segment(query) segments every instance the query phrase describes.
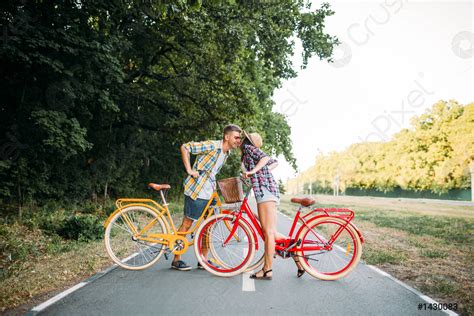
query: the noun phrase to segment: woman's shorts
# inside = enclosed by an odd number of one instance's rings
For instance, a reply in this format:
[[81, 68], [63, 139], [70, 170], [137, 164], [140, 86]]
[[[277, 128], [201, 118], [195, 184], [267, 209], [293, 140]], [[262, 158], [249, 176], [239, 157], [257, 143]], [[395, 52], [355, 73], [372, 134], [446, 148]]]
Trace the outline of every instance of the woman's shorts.
[[258, 196], [256, 193], [255, 197], [257, 202], [257, 204], [265, 202], [272, 201], [276, 202], [277, 205], [279, 205], [279, 198], [272, 193], [265, 187], [262, 186], [262, 190], [263, 196]]
[[[189, 218], [195, 220], [199, 219], [199, 218], [202, 214], [209, 200], [197, 198], [198, 199], [194, 200], [190, 197], [186, 195], [185, 194], [184, 209], [184, 215]], [[215, 198], [211, 203], [211, 205], [217, 204], [216, 203]]]

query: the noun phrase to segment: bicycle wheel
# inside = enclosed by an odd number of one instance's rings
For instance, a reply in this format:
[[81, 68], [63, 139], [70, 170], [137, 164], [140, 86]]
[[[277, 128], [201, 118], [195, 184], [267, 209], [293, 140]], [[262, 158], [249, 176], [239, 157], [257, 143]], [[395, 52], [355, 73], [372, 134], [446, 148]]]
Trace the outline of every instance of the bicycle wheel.
[[166, 242], [162, 240], [162, 244], [158, 239], [151, 241], [141, 240], [138, 234], [146, 225], [152, 226], [146, 231], [146, 235], [155, 234], [165, 234], [167, 231], [162, 219], [155, 211], [143, 206], [129, 206], [116, 214], [111, 220], [105, 231], [105, 243], [107, 252], [113, 261], [120, 266], [126, 269], [135, 270], [142, 270], [152, 265], [160, 258], [163, 253]]
[[254, 240], [251, 229], [245, 222], [239, 221], [237, 229], [228, 243], [224, 246], [224, 242], [231, 232], [229, 228], [232, 228], [234, 224], [232, 215], [220, 214], [211, 217], [204, 221], [197, 230], [194, 242], [194, 248], [197, 259], [202, 266], [209, 272], [217, 276], [231, 277], [244, 271], [253, 258], [255, 251], [254, 244]]
[[[323, 217], [309, 222], [299, 233], [297, 238], [302, 241], [301, 246], [304, 250], [297, 252], [297, 256], [302, 257], [301, 263], [306, 272], [314, 277], [324, 280], [335, 280], [344, 277], [353, 270], [359, 261], [361, 256], [362, 248], [360, 240], [355, 230], [349, 225], [345, 226], [346, 222], [341, 219], [332, 217]], [[335, 241], [331, 242], [335, 237]], [[340, 235], [336, 236], [337, 232]]]
[[[255, 240], [255, 253], [253, 258], [244, 272], [248, 272], [252, 271], [257, 270], [264, 264], [264, 256], [265, 254], [264, 241], [259, 234], [255, 231], [254, 226], [251, 226], [253, 230], [254, 230], [256, 234], [257, 240]], [[210, 248], [210, 249], [212, 253], [216, 258], [219, 256], [217, 252], [215, 252], [213, 248]], [[230, 231], [232, 227], [232, 223], [226, 223], [226, 226], [229, 230]], [[248, 216], [244, 215], [244, 217], [248, 220], [248, 224], [252, 222], [248, 219]], [[258, 250], [256, 246], [258, 241]]]
[[[203, 238], [203, 242], [207, 245], [207, 250], [208, 248], [211, 253], [210, 261], [228, 269], [231, 269], [233, 266], [226, 263], [226, 259], [222, 259], [220, 256], [227, 253], [221, 250], [221, 247], [214, 247], [214, 243], [212, 243], [210, 238]], [[219, 235], [223, 235], [223, 232], [230, 233], [232, 230], [233, 222], [229, 221], [224, 221], [220, 224], [221, 230], [219, 231]], [[239, 232], [234, 232], [232, 242], [238, 242], [242, 241], [242, 237], [237, 233]], [[210, 227], [208, 233], [209, 235], [213, 234], [213, 229], [214, 228]], [[226, 232], [223, 227], [224, 227], [228, 230]], [[223, 239], [225, 242], [226, 237]], [[202, 243], [201, 246], [202, 248]]]
[[259, 248], [255, 250], [255, 254], [253, 259], [251, 263], [250, 263], [245, 271], [246, 272], [254, 271], [259, 269], [259, 268], [263, 266], [264, 262], [264, 241], [257, 234]]
[[[264, 241], [258, 233], [256, 231], [257, 240], [255, 241], [257, 246], [257, 241], [258, 243], [258, 250], [255, 246], [255, 254], [251, 262], [248, 266], [245, 272], [249, 272], [251, 271], [258, 270], [264, 263], [265, 248]], [[249, 223], [251, 223], [250, 221], [249, 219]]]
[[[244, 220], [245, 218], [249, 224], [256, 234], [255, 234], [254, 238], [257, 237], [257, 240], [255, 240], [255, 245], [257, 245], [257, 241], [258, 243], [258, 250], [256, 246], [255, 246], [255, 254], [253, 258], [244, 272], [248, 272], [256, 270], [262, 266], [264, 262], [264, 253], [265, 255], [264, 246], [264, 242], [260, 235], [257, 232], [254, 227], [251, 223], [252, 223], [246, 212], [243, 216]], [[232, 227], [232, 223], [227, 223], [226, 221], [226, 226], [229, 230], [230, 231]], [[218, 256], [218, 254], [213, 252], [213, 256]], [[211, 248], [211, 251], [213, 251], [213, 248]]]

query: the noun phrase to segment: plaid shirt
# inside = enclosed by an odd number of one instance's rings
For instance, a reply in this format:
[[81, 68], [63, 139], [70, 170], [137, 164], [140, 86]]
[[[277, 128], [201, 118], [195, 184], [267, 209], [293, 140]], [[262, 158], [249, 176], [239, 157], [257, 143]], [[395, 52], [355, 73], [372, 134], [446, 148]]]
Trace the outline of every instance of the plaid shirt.
[[[213, 169], [222, 150], [222, 141], [204, 141], [202, 142], [190, 142], [183, 145], [190, 153], [198, 156], [193, 166], [193, 170], [198, 171], [199, 175], [196, 179], [188, 175], [184, 182], [184, 193], [195, 201], [204, 184], [208, 180], [212, 170]], [[226, 154], [224, 159], [228, 158]], [[221, 169], [219, 168], [216, 173]]]
[[[264, 196], [262, 189], [264, 187], [273, 194], [277, 197], [279, 197], [279, 192], [278, 187], [275, 180], [268, 167], [270, 165], [278, 161], [274, 159], [270, 159], [270, 161], [261, 169], [257, 172], [251, 176], [251, 180], [254, 192], [254, 193], [260, 197]], [[250, 145], [245, 145], [243, 149], [243, 162], [245, 167], [247, 171], [253, 170], [258, 163], [262, 158], [267, 157], [267, 155], [257, 147]]]

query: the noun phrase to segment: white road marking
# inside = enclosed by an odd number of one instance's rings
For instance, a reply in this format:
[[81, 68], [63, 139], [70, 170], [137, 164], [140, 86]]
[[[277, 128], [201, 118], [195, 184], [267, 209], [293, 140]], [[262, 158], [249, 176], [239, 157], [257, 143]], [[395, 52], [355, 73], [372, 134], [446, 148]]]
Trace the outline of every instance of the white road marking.
[[337, 245], [335, 245], [333, 246], [342, 252], [344, 253], [347, 251], [341, 247]]
[[[255, 286], [254, 279], [251, 279], [250, 276], [253, 272], [246, 272], [242, 273], [242, 291], [253, 292], [255, 291]], [[246, 254], [247, 248], [244, 248], [243, 251], [244, 255]]]
[[389, 274], [384, 271], [383, 271], [372, 265], [366, 265], [370, 268], [380, 274], [387, 277], [392, 277]]
[[255, 291], [255, 286], [254, 279], [251, 279], [250, 276], [253, 272], [253, 271], [249, 272], [244, 272], [242, 275], [242, 291], [253, 292]]
[[123, 262], [126, 262], [137, 256], [139, 253], [137, 252], [133, 254], [123, 260]]
[[420, 295], [420, 297], [428, 303], [434, 304], [438, 303], [429, 297], [425, 295]]
[[30, 311], [34, 312], [39, 312], [44, 309], [60, 300], [66, 296], [88, 284], [87, 282], [80, 282], [74, 286], [60, 293], [52, 298], [41, 304], [35, 307]]

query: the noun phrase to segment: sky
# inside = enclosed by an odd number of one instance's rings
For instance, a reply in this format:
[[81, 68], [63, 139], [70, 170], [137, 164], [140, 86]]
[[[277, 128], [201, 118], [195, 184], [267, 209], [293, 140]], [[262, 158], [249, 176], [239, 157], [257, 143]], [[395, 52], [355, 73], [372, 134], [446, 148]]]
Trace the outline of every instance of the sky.
[[[325, 33], [337, 36], [342, 43], [334, 51], [334, 65], [321, 60], [316, 56], [311, 59], [307, 68], [298, 72], [298, 76], [283, 83], [282, 87], [274, 92], [274, 111], [285, 114], [292, 131], [293, 152], [300, 172], [314, 165], [316, 154], [345, 150], [351, 144], [366, 141], [388, 141], [392, 135], [409, 126], [411, 117], [422, 114], [437, 101], [454, 99], [463, 105], [474, 101], [474, 1], [418, 1], [374, 0], [370, 1], [330, 1], [334, 15], [326, 19]], [[282, 157], [278, 157], [280, 164], [274, 171], [276, 178], [284, 181], [295, 176], [295, 172]], [[292, 61], [296, 70], [301, 64], [301, 47], [297, 44]], [[318, 7], [318, 3], [314, 2], [313, 7]]]

